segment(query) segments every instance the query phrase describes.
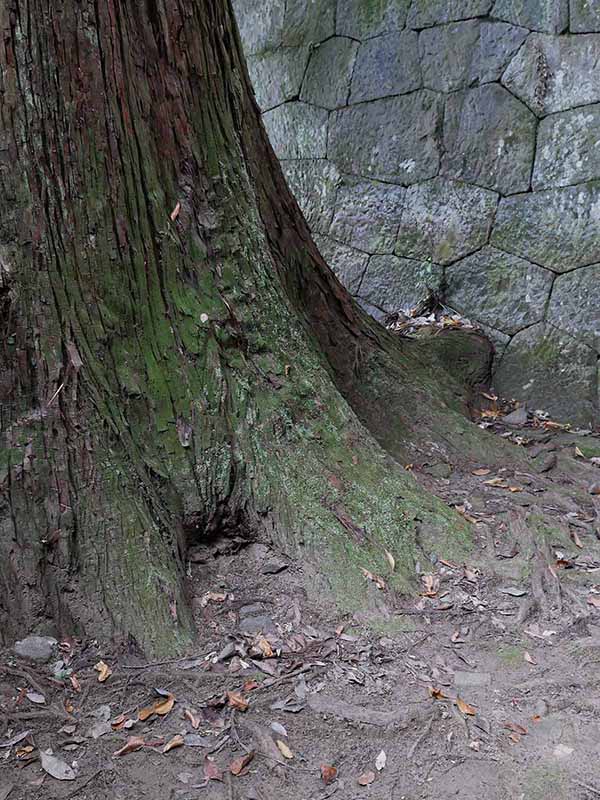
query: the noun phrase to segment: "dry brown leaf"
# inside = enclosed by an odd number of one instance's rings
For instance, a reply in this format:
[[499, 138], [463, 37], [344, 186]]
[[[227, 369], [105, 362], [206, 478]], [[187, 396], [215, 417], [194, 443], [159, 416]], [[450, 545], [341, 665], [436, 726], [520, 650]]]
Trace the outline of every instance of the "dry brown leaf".
[[430, 575], [423, 575], [421, 578], [422, 584], [423, 582], [426, 591], [422, 594], [427, 597], [436, 597], [439, 587], [440, 581], [438, 576]]
[[229, 768], [232, 775], [238, 776], [253, 759], [255, 754], [253, 750], [243, 756], [236, 759], [231, 763]]
[[123, 713], [115, 717], [111, 722], [111, 727], [115, 730], [119, 730], [123, 728], [125, 724], [128, 720], [127, 716]]
[[148, 706], [143, 708], [138, 711], [138, 719], [141, 721], [145, 721], [154, 715], [154, 705]]
[[375, 773], [369, 770], [364, 773], [358, 777], [357, 781], [359, 785], [363, 786], [367, 786], [373, 783], [375, 779]]
[[587, 599], [587, 603], [592, 606], [596, 608], [600, 608], [600, 595], [596, 594], [590, 594]]
[[252, 679], [247, 679], [242, 686], [243, 691], [251, 691], [259, 687], [260, 685], [257, 681]]
[[200, 718], [189, 708], [184, 710], [184, 716], [190, 723], [193, 729], [196, 730], [200, 727]]
[[229, 691], [227, 693], [228, 702], [229, 706], [238, 710], [244, 712], [249, 708], [249, 704], [241, 694], [242, 693]]
[[280, 739], [276, 740], [276, 744], [279, 750], [283, 756], [287, 759], [293, 759], [293, 754], [288, 745]]
[[261, 635], [257, 637], [255, 644], [261, 652], [264, 658], [270, 658], [274, 656], [273, 650], [269, 642], [264, 636]]
[[79, 693], [81, 690], [81, 686], [79, 681], [76, 675], [74, 674], [73, 673], [70, 677], [70, 681], [72, 686], [74, 690], [75, 691]]
[[395, 565], [396, 567], [395, 559], [391, 552], [387, 550], [385, 550], [385, 555], [391, 570], [393, 573], [395, 570]]
[[511, 722], [504, 723], [504, 728], [520, 736], [528, 735], [528, 730], [520, 724]]
[[168, 714], [172, 709], [174, 705], [175, 701], [175, 697], [172, 693], [167, 698], [156, 702], [153, 707], [154, 713], [160, 716], [164, 716]]
[[491, 479], [483, 482], [485, 485], [496, 486], [496, 487], [507, 488], [508, 486], [504, 478], [496, 477]]
[[163, 754], [168, 752], [173, 749], [180, 747], [184, 745], [184, 737], [180, 734], [176, 734], [166, 743], [162, 750]]
[[321, 777], [325, 785], [329, 785], [331, 783], [336, 779], [337, 775], [337, 769], [330, 765], [321, 765], [320, 769], [321, 773]]
[[512, 486], [510, 486], [508, 487], [510, 492], [515, 493], [521, 492], [523, 491], [522, 487]]
[[386, 584], [384, 580], [379, 576], [375, 574], [364, 568], [361, 568], [363, 575], [369, 580], [375, 583], [380, 590], [385, 590]]
[[430, 686], [428, 689], [429, 693], [432, 698], [437, 700], [440, 699], [448, 699], [446, 695], [444, 694], [442, 689], [435, 687]]
[[214, 602], [221, 603], [225, 601], [227, 597], [227, 593], [220, 593], [209, 591], [202, 596], [200, 600], [200, 604], [203, 608], [207, 606], [209, 602]]
[[475, 716], [477, 712], [475, 708], [463, 700], [459, 697], [457, 697], [456, 702], [457, 707], [462, 713], [466, 715]]
[[485, 468], [480, 468], [472, 471], [472, 474], [476, 476], [486, 476], [490, 474], [492, 470]]
[[98, 673], [98, 682], [104, 683], [112, 673], [112, 671], [108, 665], [104, 661], [100, 661], [95, 664], [94, 668]]
[[222, 781], [223, 777], [223, 773], [218, 767], [212, 758], [206, 756], [203, 767], [203, 772], [205, 780], [209, 781], [211, 780]]
[[585, 460], [585, 456], [584, 454], [580, 449], [579, 447], [575, 446], [575, 455], [581, 458], [584, 458]]
[[144, 739], [141, 737], [135, 736], [137, 737], [129, 737], [126, 742], [123, 746], [113, 753], [113, 756], [122, 756], [136, 751], [141, 749], [146, 744]]
[[525, 650], [524, 657], [525, 661], [533, 665], [536, 665], [537, 663], [533, 657], [526, 651]]
[[175, 221], [179, 215], [181, 208], [181, 203], [178, 201], [171, 213], [170, 216], [171, 221]]

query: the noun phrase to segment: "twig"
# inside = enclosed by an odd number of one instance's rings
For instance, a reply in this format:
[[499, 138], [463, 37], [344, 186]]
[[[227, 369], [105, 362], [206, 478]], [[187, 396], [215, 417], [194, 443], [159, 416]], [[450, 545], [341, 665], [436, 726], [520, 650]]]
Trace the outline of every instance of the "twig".
[[6, 673], [26, 680], [31, 686], [34, 689], [40, 694], [44, 696], [46, 692], [39, 682], [26, 670], [13, 668], [6, 666], [3, 668]]
[[105, 771], [101, 768], [96, 771], [80, 785], [74, 789], [69, 793], [63, 796], [63, 800], [66, 800], [71, 797], [77, 794], [85, 788], [89, 784], [99, 775]]
[[171, 665], [200, 658], [204, 658], [205, 654], [200, 654], [196, 655], [193, 655], [170, 659], [138, 665], [121, 665], [121, 668], [127, 670], [142, 670], [159, 666], [167, 665]]
[[600, 790], [599, 790], [594, 787], [590, 785], [574, 779], [572, 779], [575, 784], [600, 797]]

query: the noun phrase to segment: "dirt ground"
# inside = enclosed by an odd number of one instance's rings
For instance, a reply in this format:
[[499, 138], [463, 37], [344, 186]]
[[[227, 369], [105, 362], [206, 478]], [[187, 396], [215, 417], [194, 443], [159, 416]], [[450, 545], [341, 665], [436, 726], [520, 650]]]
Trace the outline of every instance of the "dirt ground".
[[[503, 436], [529, 455], [530, 471], [414, 459], [413, 471], [418, 480], [461, 512], [473, 526], [475, 546], [467, 564], [454, 564], [432, 556], [419, 565], [422, 594], [401, 598], [388, 591], [384, 576], [366, 576], [377, 612], [343, 617], [319, 590], [310, 569], [261, 543], [216, 542], [190, 553], [189, 572], [194, 585], [198, 641], [190, 658], [147, 665], [136, 653], [110, 652], [93, 642], [62, 642], [50, 663], [30, 664], [8, 651], [0, 654], [0, 800], [80, 799], [283, 800], [409, 800], [459, 798], [466, 800], [590, 800], [600, 797], [600, 450], [600, 436], [562, 429], [537, 418], [520, 427], [512, 427], [489, 415], [490, 435]], [[101, 660], [112, 672], [106, 679], [98, 666]], [[130, 741], [131, 752], [114, 755]]]

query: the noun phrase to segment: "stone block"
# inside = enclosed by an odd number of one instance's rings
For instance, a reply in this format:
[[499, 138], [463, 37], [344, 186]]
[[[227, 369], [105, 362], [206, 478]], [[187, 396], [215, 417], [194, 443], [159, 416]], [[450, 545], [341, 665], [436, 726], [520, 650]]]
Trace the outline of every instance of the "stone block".
[[490, 244], [558, 272], [565, 272], [580, 266], [600, 262], [600, 181], [574, 186], [530, 193], [502, 199], [499, 206]]
[[284, 22], [286, 0], [233, 0], [233, 8], [246, 55], [260, 53], [266, 50], [275, 49], [280, 46]]
[[600, 354], [600, 263], [580, 268], [557, 277], [553, 287], [548, 310], [548, 321], [562, 330], [583, 341]]
[[[335, 0], [285, 0], [285, 13], [280, 43], [284, 46], [299, 46], [307, 44], [316, 44], [324, 41], [335, 34]], [[265, 12], [263, 4], [263, 14], [258, 21], [259, 25], [265, 25]]]
[[326, 160], [301, 159], [281, 162], [289, 186], [299, 204], [301, 209], [310, 228], [314, 232], [327, 233], [333, 216], [337, 191], [342, 179], [334, 164]]
[[353, 248], [335, 241], [328, 237], [317, 235], [313, 238], [323, 258], [341, 282], [351, 294], [357, 294], [369, 259], [369, 255]]
[[447, 284], [445, 298], [446, 302], [461, 313], [486, 325], [508, 334], [513, 334], [525, 327], [542, 320], [554, 277], [550, 271], [519, 258], [491, 247], [486, 247], [449, 267], [445, 270]]
[[600, 103], [552, 115], [542, 120], [538, 130], [538, 142], [532, 184], [534, 189], [571, 185], [600, 177], [600, 149], [599, 142], [600, 120]]
[[407, 19], [407, 27], [419, 29], [449, 22], [467, 19], [488, 14], [492, 6], [493, 0], [413, 0]]
[[327, 137], [328, 115], [327, 111], [302, 102], [289, 102], [263, 114], [263, 120], [273, 148], [277, 156], [282, 159], [290, 159], [325, 158], [327, 154]]
[[299, 95], [309, 56], [309, 50], [307, 46], [300, 48], [283, 48], [254, 55], [248, 55], [247, 60], [247, 65], [257, 101], [262, 111], [266, 111]]
[[447, 99], [444, 126], [444, 140], [445, 154], [442, 165], [442, 174], [454, 178], [495, 190], [503, 194], [510, 194], [528, 190], [534, 154], [536, 123], [535, 117], [528, 108], [498, 84], [487, 84], [480, 87], [455, 93]]
[[315, 48], [312, 52], [302, 87], [301, 100], [330, 109], [334, 109], [347, 104], [350, 88], [350, 83], [359, 44], [348, 38], [338, 36], [330, 39]]
[[501, 82], [540, 116], [566, 110], [588, 104], [600, 102], [600, 34], [584, 34], [572, 36], [553, 36], [535, 34], [530, 36], [508, 66]]
[[384, 255], [371, 257], [359, 290], [359, 297], [374, 306], [388, 313], [414, 308], [427, 294], [430, 289], [439, 291], [443, 280], [443, 268], [436, 264]]
[[338, 35], [345, 35], [362, 41], [386, 33], [402, 30], [405, 25], [407, 13], [410, 4], [410, 0], [357, 0], [338, 0], [337, 11], [336, 31]]
[[393, 252], [403, 207], [406, 190], [402, 187], [359, 178], [346, 177], [338, 191], [333, 220], [329, 232], [332, 237], [369, 253], [385, 254]]
[[503, 72], [511, 59], [521, 46], [529, 34], [528, 29], [497, 21], [484, 21], [480, 25], [479, 41], [471, 64], [469, 76], [471, 84], [478, 83], [483, 83], [500, 80]]
[[591, 348], [550, 325], [539, 323], [516, 334], [508, 345], [495, 373], [494, 386], [502, 396], [523, 400], [527, 399], [531, 407], [549, 412], [554, 419], [570, 421], [576, 425], [587, 426], [598, 421], [597, 412], [598, 393], [597, 370], [597, 355]]
[[568, 0], [496, 0], [492, 12], [492, 16], [504, 21], [538, 31], [554, 34], [562, 33], [568, 27], [569, 15]]
[[421, 71], [418, 53], [418, 35], [413, 31], [402, 31], [404, 32], [387, 34], [362, 43], [358, 51], [351, 84], [350, 103], [356, 103], [388, 96], [408, 93], [421, 87]]
[[480, 22], [475, 19], [438, 26], [423, 30], [419, 35], [419, 50], [424, 86], [439, 92], [449, 92], [469, 86], [471, 65], [479, 39]]
[[570, 29], [572, 33], [600, 32], [600, 5], [597, 0], [570, 0]]
[[435, 93], [426, 90], [415, 92], [409, 95], [378, 100], [336, 111], [331, 113], [328, 157], [335, 161], [340, 169], [349, 173], [396, 183], [409, 184], [425, 180], [437, 174], [439, 166], [439, 144], [437, 134], [441, 120], [441, 100]]
[[427, 182], [410, 187], [407, 191], [395, 252], [400, 256], [432, 261], [442, 264], [450, 263], [482, 247], [487, 241], [497, 205], [498, 196], [493, 192], [466, 184], [439, 178], [435, 178]]

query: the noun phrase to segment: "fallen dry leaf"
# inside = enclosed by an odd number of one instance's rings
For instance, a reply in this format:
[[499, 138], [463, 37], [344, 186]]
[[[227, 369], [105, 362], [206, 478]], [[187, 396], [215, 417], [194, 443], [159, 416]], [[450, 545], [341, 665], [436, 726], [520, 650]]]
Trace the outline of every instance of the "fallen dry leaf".
[[375, 766], [378, 771], [382, 771], [385, 767], [387, 762], [387, 758], [386, 754], [383, 749], [378, 755], [375, 761]]
[[386, 584], [384, 580], [379, 576], [375, 574], [364, 568], [361, 568], [363, 575], [369, 580], [375, 583], [380, 590], [385, 590]]
[[485, 468], [480, 468], [472, 471], [472, 474], [476, 476], [486, 476], [490, 474], [492, 470]]
[[441, 699], [449, 699], [443, 692], [440, 688], [428, 686], [428, 691], [431, 697], [436, 700]]
[[475, 716], [477, 712], [475, 708], [463, 700], [458, 696], [456, 700], [456, 705], [461, 712], [466, 715]]
[[525, 661], [533, 665], [536, 665], [537, 663], [533, 657], [526, 651], [525, 650], [524, 657]]
[[260, 685], [257, 681], [252, 679], [247, 679], [242, 686], [243, 691], [251, 691], [259, 687]]
[[329, 785], [331, 783], [336, 779], [337, 775], [337, 769], [330, 765], [321, 765], [320, 769], [321, 773], [321, 777], [325, 785]]
[[75, 691], [79, 693], [81, 690], [81, 686], [79, 681], [76, 675], [74, 674], [73, 673], [70, 677], [70, 681], [72, 686], [74, 690]]
[[113, 756], [122, 756], [136, 751], [141, 749], [145, 745], [145, 741], [142, 737], [137, 736], [133, 737], [129, 737], [126, 742], [123, 746], [113, 753]]
[[66, 762], [52, 754], [41, 751], [40, 756], [41, 763], [43, 770], [57, 780], [66, 781], [75, 780], [76, 774], [74, 771]]
[[223, 777], [223, 773], [218, 767], [212, 758], [206, 756], [203, 767], [203, 772], [205, 780], [209, 781], [211, 780], [222, 781]]
[[200, 718], [195, 715], [191, 709], [185, 709], [184, 713], [184, 717], [189, 721], [193, 729], [196, 730], [199, 728], [200, 722]]
[[584, 458], [585, 460], [585, 456], [584, 454], [580, 449], [579, 447], [575, 446], [575, 455], [581, 458]]
[[178, 201], [171, 213], [170, 216], [171, 221], [175, 221], [179, 215], [181, 208], [181, 203]]
[[175, 695], [169, 694], [167, 698], [161, 701], [157, 701], [154, 705], [154, 713], [160, 716], [164, 716], [168, 714], [172, 709], [174, 705], [175, 701]]
[[435, 597], [439, 589], [440, 582], [439, 577], [429, 574], [421, 576], [421, 580], [425, 588], [425, 592], [422, 594], [427, 597]]
[[592, 606], [596, 608], [600, 608], [600, 595], [596, 594], [590, 594], [587, 599], [587, 603]]
[[112, 671], [108, 665], [104, 661], [100, 661], [95, 664], [94, 668], [98, 673], [98, 682], [104, 683], [112, 673]]
[[395, 570], [395, 559], [391, 552], [387, 550], [385, 550], [385, 555], [391, 570], [393, 573]]
[[293, 754], [287, 744], [281, 740], [276, 740], [276, 744], [279, 750], [283, 756], [287, 759], [293, 759]]
[[138, 719], [141, 721], [145, 721], [154, 715], [154, 705], [148, 706], [143, 708], [138, 711]]
[[357, 780], [358, 784], [362, 786], [366, 786], [372, 784], [375, 779], [375, 773], [372, 771], [367, 771], [359, 776]]
[[176, 734], [166, 743], [162, 751], [163, 755], [173, 749], [180, 747], [184, 745], [184, 737], [180, 734]]
[[244, 712], [249, 708], [249, 704], [239, 692], [228, 691], [227, 694], [228, 702], [229, 706], [238, 710]]
[[225, 601], [228, 595], [224, 593], [218, 593], [209, 591], [202, 596], [200, 600], [200, 604], [203, 608], [207, 606], [209, 602], [216, 602], [221, 603]]
[[570, 536], [572, 540], [577, 547], [581, 549], [583, 548], [583, 544], [580, 539], [576, 531], [572, 529], [570, 532]]
[[506, 722], [503, 727], [508, 730], [520, 736], [528, 735], [528, 730], [524, 727], [517, 723], [510, 722]]
[[231, 763], [229, 768], [232, 775], [238, 776], [253, 759], [255, 754], [253, 750], [243, 756], [236, 759]]
[[273, 650], [270, 644], [267, 639], [263, 635], [259, 635], [256, 640], [255, 644], [261, 652], [264, 658], [270, 658], [274, 656]]

